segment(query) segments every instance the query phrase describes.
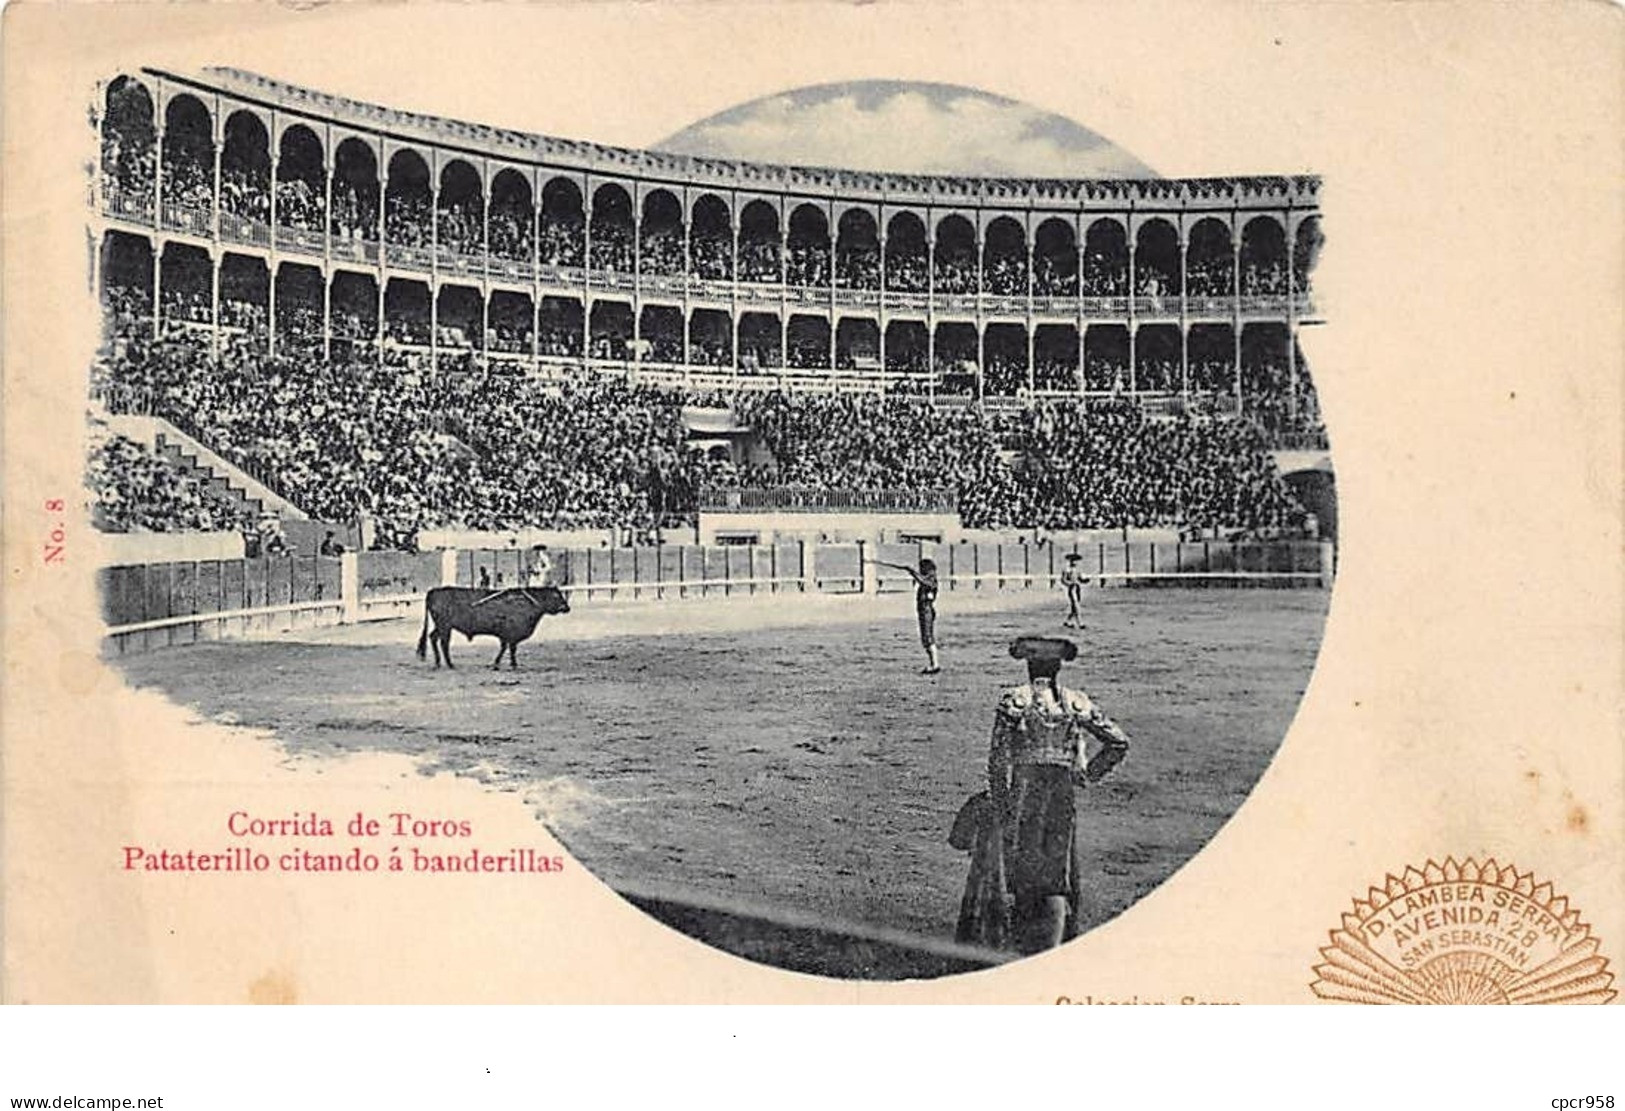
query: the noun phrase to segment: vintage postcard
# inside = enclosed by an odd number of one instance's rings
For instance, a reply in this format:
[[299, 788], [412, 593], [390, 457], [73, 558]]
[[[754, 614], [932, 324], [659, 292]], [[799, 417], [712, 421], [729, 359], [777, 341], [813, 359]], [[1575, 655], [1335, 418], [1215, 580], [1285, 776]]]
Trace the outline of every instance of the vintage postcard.
[[4, 213], [4, 995], [7, 1002], [1610, 1003], [1625, 955], [1625, 755], [1621, 749], [1622, 21], [1607, 5], [971, 4], [15, 5], [6, 14]]

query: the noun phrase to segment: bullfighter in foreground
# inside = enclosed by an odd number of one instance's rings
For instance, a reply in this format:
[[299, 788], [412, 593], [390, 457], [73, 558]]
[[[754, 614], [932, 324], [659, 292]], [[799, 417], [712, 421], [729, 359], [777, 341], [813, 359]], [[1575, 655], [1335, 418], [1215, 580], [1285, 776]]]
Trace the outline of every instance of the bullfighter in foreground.
[[[1054, 946], [1081, 933], [1080, 909], [1083, 879], [1078, 848], [1078, 808], [1083, 786], [1103, 779], [1125, 757], [1130, 739], [1082, 692], [1058, 684], [1061, 662], [1077, 657], [1077, 645], [1062, 638], [1020, 637], [1009, 646], [1011, 656], [1027, 661], [1029, 681], [1002, 691], [994, 720], [988, 764], [989, 788], [980, 837], [970, 837], [973, 856], [959, 930], [960, 940], [1001, 945], [1007, 940], [1021, 953], [1034, 953]], [[1088, 756], [1090, 738], [1099, 748]]]

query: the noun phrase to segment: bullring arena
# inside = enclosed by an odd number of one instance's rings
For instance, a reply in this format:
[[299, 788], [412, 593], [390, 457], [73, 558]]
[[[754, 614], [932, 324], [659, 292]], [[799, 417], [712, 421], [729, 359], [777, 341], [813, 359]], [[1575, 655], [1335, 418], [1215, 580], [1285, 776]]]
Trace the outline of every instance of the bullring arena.
[[[1335, 568], [1335, 494], [1317, 400], [1297, 336], [1320, 321], [1309, 278], [1319, 246], [1318, 180], [1300, 177], [1078, 181], [918, 177], [726, 162], [594, 145], [397, 112], [225, 69], [190, 75], [148, 70], [111, 79], [99, 93], [93, 253], [108, 339], [92, 373], [92, 510], [110, 553], [100, 574], [109, 658], [128, 678], [219, 720], [271, 731], [290, 752], [318, 756], [388, 750], [523, 796], [586, 867], [657, 916], [714, 945], [783, 967], [843, 976], [935, 976], [1003, 958], [952, 944], [967, 858], [945, 842], [958, 805], [984, 782], [990, 716], [1000, 688], [1023, 678], [1005, 648], [1020, 633], [1073, 634], [1084, 651], [1068, 672], [1135, 738], [1128, 761], [1089, 795], [1087, 928], [1121, 913], [1190, 858], [1240, 805], [1279, 745], [1310, 676]], [[530, 582], [541, 552], [571, 612], [545, 618], [511, 670], [490, 670], [494, 640], [454, 641], [455, 672], [416, 658], [425, 591], [445, 583], [501, 591]], [[928, 556], [940, 567], [941, 675], [921, 675], [910, 579], [871, 560], [914, 565]], [[1086, 580], [1083, 630], [1063, 629], [1067, 567]]]

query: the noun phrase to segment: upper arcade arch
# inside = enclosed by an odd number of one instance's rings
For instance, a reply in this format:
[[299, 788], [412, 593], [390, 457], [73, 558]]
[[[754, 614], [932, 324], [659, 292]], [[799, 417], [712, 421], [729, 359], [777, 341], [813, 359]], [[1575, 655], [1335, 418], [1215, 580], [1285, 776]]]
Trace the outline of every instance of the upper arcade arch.
[[1076, 297], [1079, 289], [1079, 256], [1075, 228], [1070, 221], [1052, 217], [1042, 221], [1035, 232], [1033, 251], [1033, 292], [1038, 297]]
[[585, 215], [583, 195], [580, 186], [572, 179], [565, 177], [552, 177], [543, 185], [538, 248], [543, 265], [570, 267], [585, 266]]
[[887, 290], [910, 293], [923, 293], [928, 290], [930, 281], [925, 222], [917, 213], [903, 210], [892, 215], [888, 221], [885, 245], [885, 285]]
[[957, 214], [951, 214], [940, 220], [935, 230], [933, 260], [933, 278], [936, 291], [951, 294], [973, 294], [979, 290], [979, 271], [975, 228], [969, 220]]
[[643, 197], [640, 227], [640, 268], [644, 274], [664, 277], [681, 275], [686, 265], [684, 236], [685, 230], [682, 205], [674, 193], [666, 189], [653, 189]]
[[1134, 263], [1135, 296], [1159, 302], [1167, 298], [1177, 298], [1182, 293], [1181, 247], [1178, 233], [1172, 223], [1160, 217], [1155, 217], [1142, 224], [1136, 233]]
[[511, 166], [498, 171], [492, 179], [487, 231], [489, 250], [492, 256], [516, 261], [529, 262], [533, 256], [535, 243], [535, 211], [531, 183], [525, 174]]
[[1228, 297], [1234, 293], [1234, 253], [1230, 227], [1226, 221], [1213, 217], [1206, 217], [1197, 221], [1189, 230], [1186, 263], [1187, 294], [1194, 298]]
[[305, 231], [324, 231], [326, 227], [326, 173], [323, 147], [320, 140], [311, 129], [301, 124], [289, 127], [281, 134], [276, 171], [276, 221], [279, 226]]
[[738, 265], [740, 281], [778, 284], [782, 279], [781, 240], [778, 210], [764, 200], [756, 199], [746, 204], [740, 215]]
[[335, 149], [330, 218], [331, 234], [337, 239], [374, 243], [378, 241], [379, 201], [380, 194], [377, 159], [372, 147], [361, 139], [351, 136], [342, 140]]
[[815, 288], [828, 286], [830, 279], [830, 241], [828, 216], [822, 208], [812, 203], [800, 203], [792, 210], [788, 224], [786, 271], [786, 283], [795, 286]]
[[1324, 242], [1319, 215], [1308, 215], [1300, 221], [1295, 229], [1292, 271], [1293, 293], [1309, 292], [1311, 286], [1311, 279]]
[[690, 238], [690, 264], [695, 277], [708, 281], [731, 281], [733, 276], [733, 237], [731, 216], [727, 203], [715, 194], [705, 193], [695, 200], [692, 207]]
[[835, 259], [836, 284], [839, 288], [859, 290], [878, 290], [880, 286], [880, 251], [876, 218], [869, 210], [860, 208], [850, 208], [841, 214], [837, 223], [837, 239]]
[[1025, 296], [1028, 291], [1028, 269], [1025, 231], [1020, 222], [1011, 217], [1002, 216], [995, 219], [988, 225], [984, 240], [983, 259], [983, 291], [999, 296]]
[[482, 179], [474, 166], [462, 159], [452, 159], [441, 167], [436, 202], [436, 231], [438, 248], [467, 256], [477, 256], [485, 251], [485, 204]]
[[230, 113], [225, 122], [220, 167], [220, 193], [222, 214], [259, 225], [269, 225], [271, 198], [271, 162], [268, 131], [256, 112], [240, 109]]
[[1085, 232], [1082, 268], [1082, 296], [1097, 298], [1122, 297], [1128, 294], [1128, 255], [1126, 229], [1121, 221], [1103, 217], [1090, 223]]
[[409, 148], [401, 148], [389, 158], [385, 200], [385, 233], [391, 245], [425, 249], [432, 240], [432, 190], [428, 163], [418, 152]]
[[165, 109], [165, 124], [162, 145], [162, 200], [165, 225], [201, 235], [210, 235], [214, 206], [214, 149], [212, 117], [202, 101], [188, 93], [171, 98]]
[[1268, 216], [1257, 216], [1248, 220], [1242, 229], [1240, 255], [1241, 293], [1245, 296], [1279, 296], [1288, 293], [1287, 260], [1285, 232], [1280, 222]]
[[152, 192], [155, 174], [157, 132], [152, 95], [142, 82], [129, 76], [119, 76], [109, 83], [104, 96], [101, 126], [101, 169], [104, 197], [111, 203], [124, 202], [130, 215], [150, 217]]
[[609, 182], [600, 185], [593, 191], [589, 235], [592, 268], [621, 273], [630, 273], [635, 269], [634, 258], [635, 229], [631, 197], [626, 189], [617, 183]]

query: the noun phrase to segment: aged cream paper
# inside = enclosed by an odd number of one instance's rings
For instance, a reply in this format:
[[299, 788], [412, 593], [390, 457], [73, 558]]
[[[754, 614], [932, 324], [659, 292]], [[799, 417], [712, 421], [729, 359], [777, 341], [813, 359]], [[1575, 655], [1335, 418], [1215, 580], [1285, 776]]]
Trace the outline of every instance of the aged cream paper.
[[[330, 5], [299, 11], [260, 5], [12, 5], [6, 23], [4, 201], [5, 310], [4, 863], [5, 999], [16, 1002], [548, 1002], [552, 1001], [1053, 1002], [1060, 998], [1306, 1003], [1328, 934], [1370, 887], [1434, 860], [1491, 858], [1547, 883], [1586, 921], [1616, 976], [1625, 954], [1625, 761], [1621, 749], [1621, 583], [1622, 149], [1625, 115], [1620, 12], [1604, 5], [968, 4]], [[82, 500], [85, 374], [97, 327], [88, 285], [87, 164], [97, 156], [86, 116], [97, 81], [146, 65], [185, 70], [224, 64], [375, 102], [504, 126], [521, 100], [536, 130], [638, 148], [738, 102], [804, 84], [873, 77], [965, 84], [1055, 111], [1119, 143], [1167, 176], [1320, 173], [1327, 248], [1315, 281], [1331, 322], [1304, 338], [1333, 438], [1341, 498], [1340, 572], [1316, 674], [1278, 757], [1232, 821], [1183, 869], [1124, 915], [1060, 950], [995, 970], [923, 983], [865, 984], [796, 976], [715, 952], [646, 918], [577, 866], [534, 886], [467, 877], [139, 877], [119, 870], [121, 845], [213, 841], [225, 814], [410, 810], [471, 820], [491, 842], [555, 847], [519, 797], [450, 776], [421, 777], [403, 756], [291, 762], [271, 739], [203, 723], [101, 662], [89, 522], [69, 513], [65, 563], [44, 563], [53, 499]]]

